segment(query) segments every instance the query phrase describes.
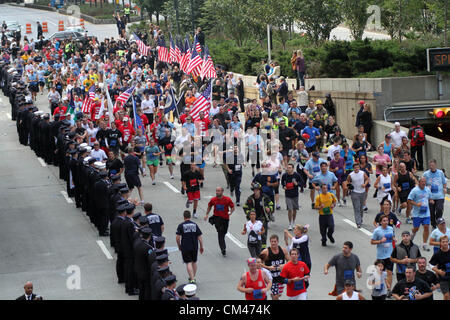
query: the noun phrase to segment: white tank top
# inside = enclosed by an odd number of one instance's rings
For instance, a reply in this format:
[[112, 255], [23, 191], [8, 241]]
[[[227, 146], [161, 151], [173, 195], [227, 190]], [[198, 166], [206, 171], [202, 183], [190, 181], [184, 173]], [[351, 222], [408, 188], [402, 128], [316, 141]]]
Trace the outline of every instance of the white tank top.
[[366, 189], [361, 186], [364, 184], [364, 171], [361, 171], [361, 170], [357, 173], [354, 172], [350, 173], [351, 180], [354, 187], [354, 190], [351, 192], [360, 193], [364, 193]]
[[348, 297], [347, 293], [345, 291], [342, 295], [342, 300], [359, 300], [359, 295], [358, 293], [354, 291], [352, 295], [352, 297]]
[[391, 182], [391, 176], [389, 175], [386, 176], [380, 175], [380, 182], [379, 186], [380, 188], [383, 187], [385, 188], [384, 192], [386, 193], [392, 189]]

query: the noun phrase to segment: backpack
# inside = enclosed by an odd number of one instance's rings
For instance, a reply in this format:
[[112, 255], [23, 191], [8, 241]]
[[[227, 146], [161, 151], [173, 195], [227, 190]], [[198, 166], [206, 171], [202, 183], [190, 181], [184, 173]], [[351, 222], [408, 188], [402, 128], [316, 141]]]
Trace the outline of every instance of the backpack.
[[425, 141], [425, 133], [423, 128], [419, 126], [414, 129], [413, 139], [416, 145], [424, 145]]

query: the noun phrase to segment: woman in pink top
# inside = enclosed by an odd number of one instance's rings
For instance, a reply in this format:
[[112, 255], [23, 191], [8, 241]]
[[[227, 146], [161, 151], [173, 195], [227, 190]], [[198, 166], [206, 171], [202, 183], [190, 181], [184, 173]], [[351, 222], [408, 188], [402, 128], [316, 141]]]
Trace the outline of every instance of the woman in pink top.
[[384, 165], [385, 166], [387, 167], [391, 165], [391, 159], [388, 155], [384, 153], [384, 149], [382, 145], [380, 145], [379, 147], [378, 145], [377, 151], [378, 153], [373, 157], [373, 161], [376, 166], [376, 176], [378, 177], [381, 173], [381, 169]]

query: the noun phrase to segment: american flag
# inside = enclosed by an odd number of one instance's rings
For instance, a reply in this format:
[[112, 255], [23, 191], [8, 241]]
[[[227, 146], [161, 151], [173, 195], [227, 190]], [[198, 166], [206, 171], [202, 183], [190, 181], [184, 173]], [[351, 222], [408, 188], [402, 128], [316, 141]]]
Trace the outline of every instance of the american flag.
[[205, 111], [205, 116], [208, 116], [210, 107], [211, 105], [210, 100], [212, 93], [212, 88], [211, 81], [209, 81], [209, 82], [205, 89], [201, 94], [195, 101], [192, 107], [190, 114], [192, 118], [194, 121], [198, 119], [199, 119], [199, 114], [201, 111]]
[[141, 40], [140, 39], [137, 35], [133, 33], [133, 35], [136, 41], [136, 43], [138, 46], [139, 55], [140, 54], [146, 56], [148, 55], [148, 51], [150, 50], [150, 47], [145, 45], [145, 43]]
[[169, 57], [169, 52], [165, 44], [165, 41], [162, 37], [159, 42], [158, 51], [158, 60], [160, 61], [169, 63], [170, 62]]
[[217, 78], [217, 74], [211, 57], [209, 53], [208, 47], [206, 47], [205, 50], [205, 54], [202, 66], [200, 73], [200, 77], [203, 78]]
[[121, 108], [126, 102], [127, 102], [130, 97], [132, 93], [135, 88], [134, 86], [128, 89], [119, 96], [116, 100], [115, 105], [116, 107], [119, 103]]
[[191, 56], [191, 53], [189, 40], [186, 36], [184, 48], [184, 55], [182, 58], [181, 64], [181, 68], [183, 72], [187, 73], [187, 68], [188, 68]]
[[170, 49], [169, 58], [170, 62], [178, 62], [177, 60], [175, 48], [175, 45], [173, 41], [172, 37], [170, 37]]
[[84, 113], [90, 113], [91, 111], [93, 100], [95, 97], [95, 85], [92, 85], [89, 90], [88, 94], [86, 95], [82, 105], [81, 111]]
[[193, 46], [192, 51], [192, 52], [189, 64], [186, 72], [187, 74], [191, 74], [192, 76], [196, 76], [200, 75], [200, 71], [202, 66], [202, 59], [198, 53]]
[[202, 53], [202, 49], [197, 37], [197, 35], [195, 35], [194, 38], [194, 46], [196, 51], [200, 54]]

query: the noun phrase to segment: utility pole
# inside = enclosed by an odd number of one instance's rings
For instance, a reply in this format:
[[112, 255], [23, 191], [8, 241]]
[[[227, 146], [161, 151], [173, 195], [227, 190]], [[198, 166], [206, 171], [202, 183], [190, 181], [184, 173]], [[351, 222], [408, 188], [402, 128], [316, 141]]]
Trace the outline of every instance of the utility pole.
[[174, 6], [176, 17], [177, 33], [179, 35], [180, 35], [180, 31], [179, 18], [179, 9], [178, 0], [174, 0]]
[[191, 9], [191, 13], [192, 27], [193, 32], [195, 35], [195, 25], [194, 18], [195, 20], [194, 11], [194, 0], [190, 0]]
[[445, 0], [445, 13], [444, 30], [444, 47], [447, 47], [448, 45], [447, 33], [448, 23], [448, 0]]

